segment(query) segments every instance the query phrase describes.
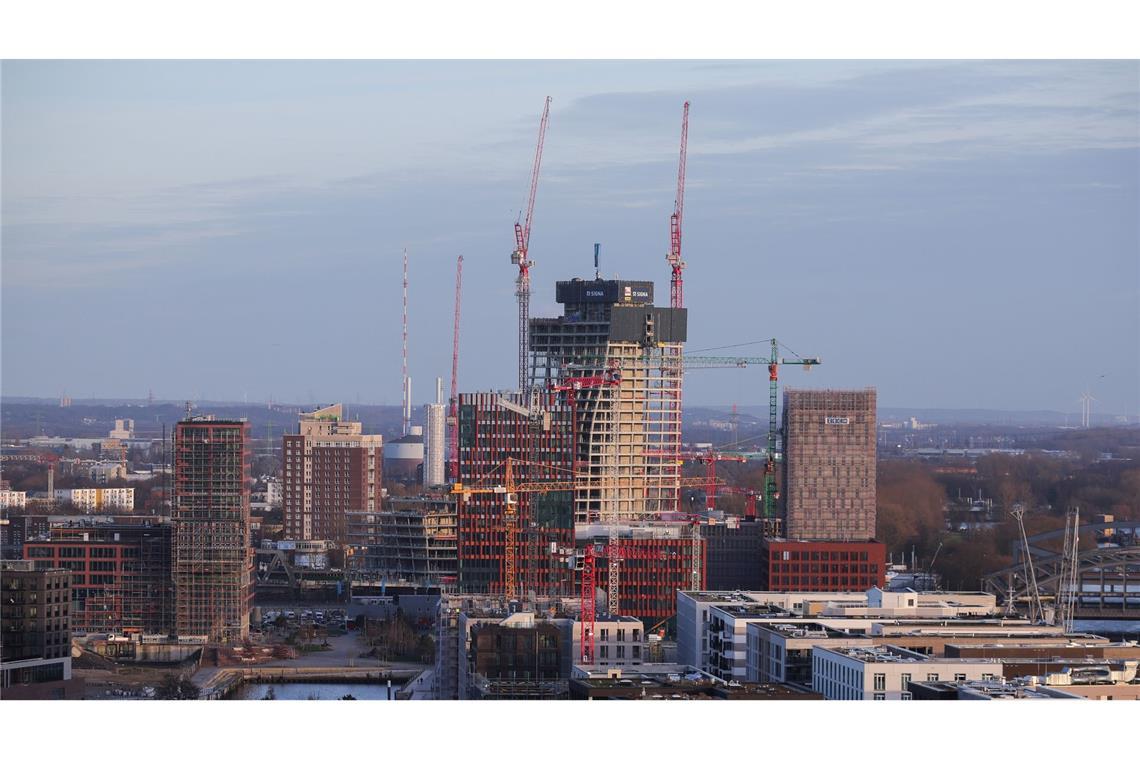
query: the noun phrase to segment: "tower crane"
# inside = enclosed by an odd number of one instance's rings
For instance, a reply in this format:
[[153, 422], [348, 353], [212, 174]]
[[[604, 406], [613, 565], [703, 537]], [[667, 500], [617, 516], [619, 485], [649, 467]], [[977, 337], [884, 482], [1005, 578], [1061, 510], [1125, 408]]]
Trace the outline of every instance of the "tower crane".
[[519, 388], [525, 390], [527, 385], [527, 358], [529, 327], [530, 280], [529, 271], [534, 262], [529, 257], [529, 240], [545, 135], [548, 123], [551, 99], [549, 95], [545, 100], [544, 108], [540, 121], [538, 139], [532, 172], [525, 218], [522, 223], [515, 222], [516, 249], [511, 255], [511, 263], [517, 266], [516, 293], [519, 311], [519, 325], [518, 329], [519, 343]]
[[[546, 463], [507, 458], [503, 465], [503, 478], [501, 483], [479, 483], [468, 485], [457, 481], [453, 483], [451, 493], [465, 501], [475, 494], [504, 494], [504, 526], [506, 534], [504, 544], [504, 589], [507, 596], [517, 596], [519, 591], [517, 581], [518, 507], [517, 495], [521, 493], [546, 493], [560, 491], [588, 490], [593, 487], [573, 480], [561, 480], [517, 481], [515, 477], [515, 468], [520, 465], [527, 465], [565, 473], [565, 469]], [[707, 478], [681, 478], [679, 486], [707, 486]]]
[[675, 308], [683, 308], [683, 284], [682, 271], [685, 265], [681, 255], [683, 213], [687, 152], [688, 119], [690, 103], [685, 100], [683, 107], [677, 187], [674, 211], [670, 218], [670, 250], [666, 257], [671, 269], [670, 307]]
[[797, 355], [795, 359], [779, 358], [779, 341], [773, 337], [770, 341], [771, 351], [768, 367], [769, 373], [769, 427], [767, 441], [767, 458], [765, 468], [764, 503], [765, 518], [775, 517], [775, 506], [779, 496], [775, 479], [776, 445], [778, 428], [777, 421], [778, 387], [778, 365], [800, 365], [807, 371], [821, 363], [819, 357], [805, 358]]
[[[769, 357], [735, 356], [705, 356], [688, 354], [683, 357], [683, 365], [688, 368], [742, 368], [759, 365], [767, 366], [769, 374], [769, 427], [767, 439], [764, 497], [764, 511], [767, 518], [774, 517], [775, 504], [779, 496], [775, 479], [776, 445], [778, 429], [777, 417], [778, 397], [778, 369], [780, 365], [798, 365], [807, 370], [822, 363], [819, 357], [802, 357], [794, 353], [796, 358], [781, 358], [779, 352], [780, 343], [775, 337], [769, 341], [771, 351]], [[564, 367], [576, 369], [603, 368], [603, 357], [583, 356], [568, 364]], [[669, 368], [670, 360], [659, 357], [644, 357], [623, 360], [645, 366]], [[657, 452], [662, 456], [674, 456], [680, 453]]]
[[457, 413], [458, 385], [457, 381], [459, 350], [461, 290], [463, 255], [457, 257], [454, 314], [452, 366], [449, 411], [447, 422], [449, 430], [448, 443], [448, 452], [451, 480], [458, 480], [458, 418]]

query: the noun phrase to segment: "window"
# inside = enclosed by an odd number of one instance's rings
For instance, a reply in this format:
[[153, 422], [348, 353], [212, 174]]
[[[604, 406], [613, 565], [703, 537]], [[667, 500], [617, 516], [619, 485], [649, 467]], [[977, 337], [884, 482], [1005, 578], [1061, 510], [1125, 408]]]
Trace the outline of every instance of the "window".
[[875, 692], [872, 698], [876, 701], [885, 701], [885, 693], [881, 692]]
[[873, 687], [875, 691], [883, 691], [886, 687], [886, 673], [875, 673], [873, 677]]
[[901, 700], [908, 701], [912, 700], [912, 694], [908, 691], [904, 691], [901, 695]]
[[602, 658], [608, 658], [608, 645], [601, 645], [599, 648], [599, 656]]
[[927, 682], [937, 682], [939, 679], [938, 673], [927, 673]]
[[907, 673], [903, 673], [900, 677], [900, 683], [902, 691], [906, 692], [909, 684], [911, 680], [911, 674]]
[[962, 673], [954, 673], [954, 680], [960, 682], [967, 680], [966, 679], [966, 674]]

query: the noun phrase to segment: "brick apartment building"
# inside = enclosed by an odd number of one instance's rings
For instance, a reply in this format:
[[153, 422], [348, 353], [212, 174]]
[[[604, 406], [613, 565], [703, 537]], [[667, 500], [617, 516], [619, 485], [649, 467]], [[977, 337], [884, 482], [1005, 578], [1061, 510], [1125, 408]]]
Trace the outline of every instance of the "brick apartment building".
[[300, 416], [299, 433], [284, 435], [283, 492], [284, 525], [287, 538], [299, 540], [330, 540], [342, 545], [347, 542], [347, 514], [351, 512], [375, 512], [380, 510], [383, 436], [363, 435], [361, 422], [344, 421], [342, 405], [334, 404]]

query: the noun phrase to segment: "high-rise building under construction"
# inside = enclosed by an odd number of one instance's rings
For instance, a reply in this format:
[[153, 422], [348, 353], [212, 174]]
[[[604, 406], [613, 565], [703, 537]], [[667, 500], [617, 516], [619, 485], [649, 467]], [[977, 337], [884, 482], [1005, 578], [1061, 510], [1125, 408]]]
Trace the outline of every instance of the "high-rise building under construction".
[[680, 468], [682, 355], [687, 329], [687, 309], [653, 306], [653, 282], [639, 281], [575, 279], [556, 283], [556, 301], [565, 307], [562, 317], [531, 319], [529, 337], [531, 386], [540, 389], [563, 389], [573, 410], [575, 475], [580, 487], [575, 491], [575, 519], [577, 523], [630, 521], [677, 508]]
[[786, 537], [791, 540], [820, 541], [871, 541], [875, 536], [876, 500], [876, 390], [869, 388], [862, 390], [785, 390], [783, 411], [784, 451], [784, 488], [786, 511]]
[[[459, 482], [475, 490], [459, 497], [459, 586], [466, 593], [504, 593], [508, 588], [507, 565], [515, 567], [515, 592], [559, 595], [579, 591], [582, 554], [613, 543], [614, 561], [600, 561], [607, 592], [621, 595], [610, 611], [666, 619], [675, 607], [676, 589], [698, 587], [702, 582], [703, 547], [689, 524], [652, 522], [657, 514], [677, 509], [680, 480], [682, 346], [686, 338], [686, 309], [654, 307], [651, 281], [575, 280], [557, 282], [555, 299], [565, 308], [561, 317], [529, 319], [528, 388], [518, 392], [459, 394]], [[505, 490], [487, 491], [487, 486], [504, 486], [506, 458], [519, 460], [512, 473], [515, 484], [529, 482], [537, 488], [517, 490], [514, 518], [506, 517]], [[508, 519], [515, 520], [515, 545], [509, 547]]]
[[183, 420], [176, 425], [174, 440], [174, 490], [173, 494], [175, 615], [176, 630], [179, 635], [207, 637], [210, 641], [239, 642], [248, 637], [251, 596], [250, 498], [249, 423], [244, 421], [219, 421], [208, 417]]

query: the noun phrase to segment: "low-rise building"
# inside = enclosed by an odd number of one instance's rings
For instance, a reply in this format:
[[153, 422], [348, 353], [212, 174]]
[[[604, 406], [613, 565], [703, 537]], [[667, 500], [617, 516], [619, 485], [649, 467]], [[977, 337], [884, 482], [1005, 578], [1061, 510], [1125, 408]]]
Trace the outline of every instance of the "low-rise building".
[[803, 687], [789, 684], [744, 684], [728, 682], [696, 669], [671, 663], [628, 668], [605, 668], [589, 666], [576, 666], [569, 687], [571, 699], [590, 700], [817, 700], [823, 697]]
[[1081, 697], [1062, 690], [1041, 685], [1002, 679], [998, 680], [971, 680], [951, 682], [912, 682], [907, 686], [913, 700], [952, 700], [975, 701], [1036, 699], [1080, 699]]
[[[627, 668], [643, 665], [647, 652], [643, 622], [637, 617], [598, 615], [594, 625], [594, 659], [598, 668]], [[576, 620], [573, 625], [573, 662], [579, 665], [582, 661], [582, 623]]]
[[57, 497], [88, 514], [93, 514], [103, 512], [129, 512], [134, 510], [135, 488], [74, 488], [56, 490]]
[[6, 489], [0, 491], [0, 508], [25, 508], [27, 504], [27, 492], [21, 491], [14, 491]]
[[813, 647], [836, 648], [849, 648], [873, 645], [872, 639], [865, 634], [848, 632], [813, 622], [790, 621], [777, 623], [747, 623], [746, 628], [747, 645], [746, 660], [746, 679], [750, 682], [773, 683], [790, 683], [808, 686], [812, 684]]
[[1004, 676], [1002, 662], [992, 660], [931, 658], [906, 649], [889, 646], [874, 646], [830, 649], [822, 647], [813, 647], [812, 678], [812, 689], [821, 693], [828, 700], [908, 700], [913, 697], [908, 687], [912, 681], [937, 682], [941, 681], [994, 680]]

